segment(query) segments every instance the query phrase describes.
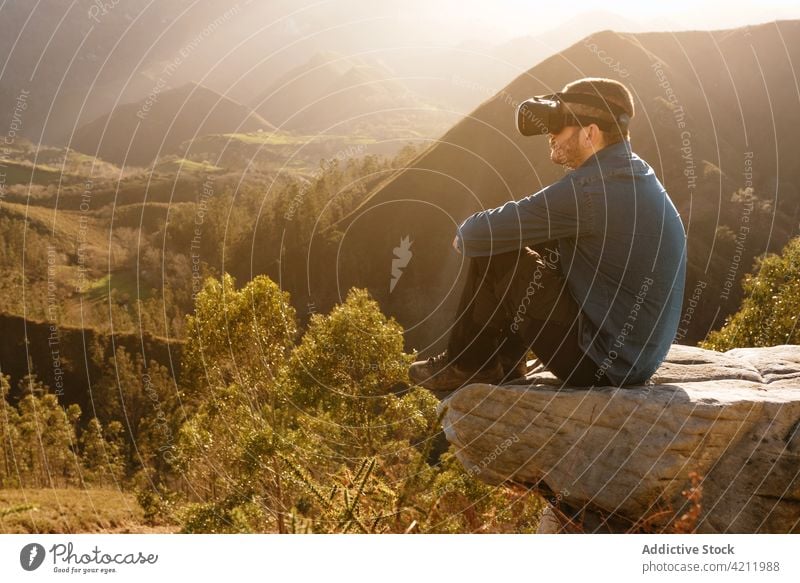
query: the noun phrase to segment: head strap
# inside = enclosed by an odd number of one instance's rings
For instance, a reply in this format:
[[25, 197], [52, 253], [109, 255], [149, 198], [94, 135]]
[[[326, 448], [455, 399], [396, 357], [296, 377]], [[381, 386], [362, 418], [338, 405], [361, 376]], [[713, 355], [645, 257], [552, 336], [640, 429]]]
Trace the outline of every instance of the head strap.
[[556, 98], [563, 102], [580, 104], [589, 106], [604, 110], [609, 110], [617, 118], [622, 115], [627, 115], [626, 109], [614, 103], [609, 101], [598, 95], [579, 93], [559, 92], [552, 95]]
[[602, 131], [607, 132], [618, 130], [626, 131], [631, 118], [623, 108], [597, 95], [578, 93], [570, 93], [558, 92], [553, 94], [542, 96], [543, 98], [564, 103], [572, 103], [584, 105], [608, 111], [613, 114], [614, 119], [603, 118], [596, 116], [577, 114], [572, 113], [568, 108], [561, 107], [562, 122], [563, 126], [572, 125], [580, 125], [585, 126], [591, 124], [597, 125]]

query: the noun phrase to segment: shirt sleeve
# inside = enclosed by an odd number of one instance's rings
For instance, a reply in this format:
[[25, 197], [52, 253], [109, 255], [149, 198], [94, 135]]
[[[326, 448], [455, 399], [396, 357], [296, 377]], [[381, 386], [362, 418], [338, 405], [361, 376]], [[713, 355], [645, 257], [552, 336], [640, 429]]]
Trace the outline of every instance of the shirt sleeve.
[[466, 257], [488, 256], [516, 250], [528, 245], [535, 245], [549, 240], [563, 238], [575, 238], [592, 232], [593, 218], [590, 198], [581, 185], [576, 183], [569, 175], [536, 193], [518, 201], [510, 201], [497, 208], [478, 212], [466, 219], [457, 229], [458, 247]]

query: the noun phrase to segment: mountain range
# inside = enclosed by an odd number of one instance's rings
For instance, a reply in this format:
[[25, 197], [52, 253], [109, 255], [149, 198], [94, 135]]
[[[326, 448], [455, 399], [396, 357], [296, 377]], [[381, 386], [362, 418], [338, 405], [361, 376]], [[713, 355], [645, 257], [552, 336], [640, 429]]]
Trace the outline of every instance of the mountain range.
[[184, 142], [209, 134], [233, 132], [250, 132], [275, 131], [273, 126], [249, 108], [200, 85], [189, 83], [178, 88], [152, 94], [146, 98], [137, 102], [119, 106], [113, 111], [81, 127], [75, 134], [70, 146], [79, 151], [119, 165], [146, 165], [159, 155], [171, 153]]

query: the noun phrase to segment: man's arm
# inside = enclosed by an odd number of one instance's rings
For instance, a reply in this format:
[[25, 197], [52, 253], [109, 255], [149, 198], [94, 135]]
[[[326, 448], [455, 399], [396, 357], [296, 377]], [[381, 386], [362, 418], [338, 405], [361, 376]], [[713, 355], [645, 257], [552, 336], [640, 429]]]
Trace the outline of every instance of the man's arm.
[[538, 244], [552, 239], [576, 237], [590, 233], [593, 226], [593, 215], [589, 195], [568, 176], [561, 180], [530, 196], [517, 201], [510, 201], [497, 208], [478, 212], [465, 220], [458, 228], [453, 246], [467, 257], [493, 255], [519, 249], [525, 246]]

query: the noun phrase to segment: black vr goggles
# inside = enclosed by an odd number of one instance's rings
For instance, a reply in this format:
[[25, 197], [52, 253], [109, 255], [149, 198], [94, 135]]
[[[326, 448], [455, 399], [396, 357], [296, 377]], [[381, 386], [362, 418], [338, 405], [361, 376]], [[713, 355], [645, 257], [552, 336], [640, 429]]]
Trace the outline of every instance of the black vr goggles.
[[[557, 135], [565, 126], [586, 126], [590, 124], [595, 124], [603, 131], [619, 131], [624, 134], [627, 130], [630, 122], [630, 117], [623, 108], [606, 100], [598, 95], [570, 93], [556, 93], [547, 95], [533, 97], [521, 103], [517, 110], [517, 127], [520, 133], [525, 136], [531, 136], [551, 133]], [[591, 106], [607, 113], [601, 117], [586, 115], [577, 115], [572, 113], [568, 104], [578, 104]]]

